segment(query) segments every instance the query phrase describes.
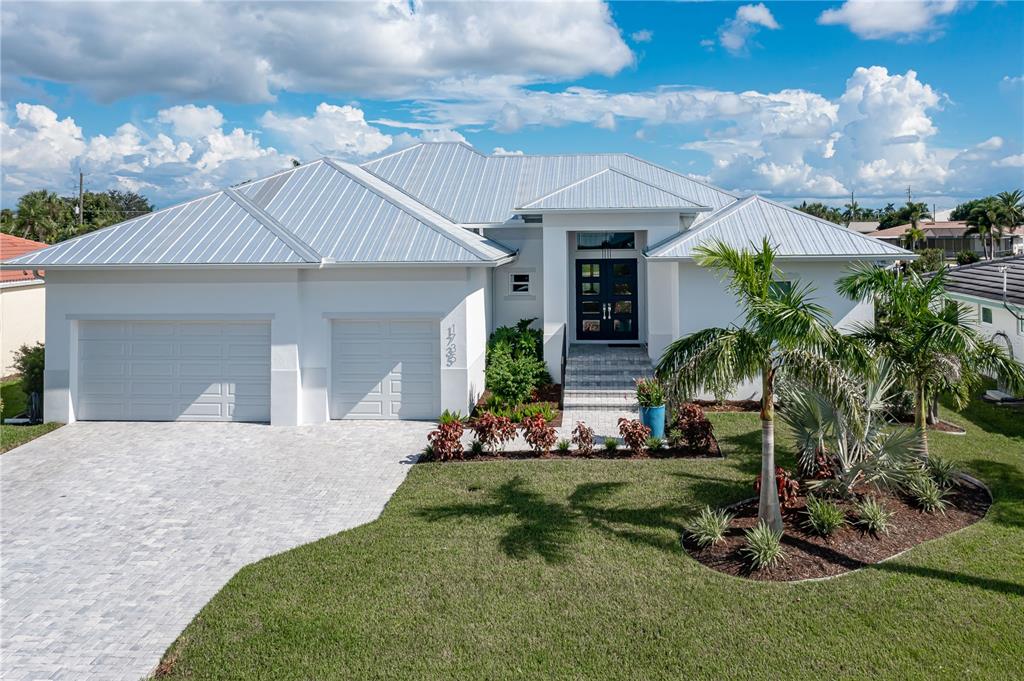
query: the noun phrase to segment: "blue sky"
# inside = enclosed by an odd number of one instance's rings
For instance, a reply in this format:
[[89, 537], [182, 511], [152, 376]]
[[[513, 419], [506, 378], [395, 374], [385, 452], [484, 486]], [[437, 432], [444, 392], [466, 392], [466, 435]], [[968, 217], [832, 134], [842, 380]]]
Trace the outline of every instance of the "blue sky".
[[742, 193], [757, 192], [787, 201], [817, 200], [841, 204], [852, 190], [868, 206], [902, 199], [907, 186], [920, 198], [946, 208], [965, 198], [1024, 185], [1024, 4], [940, 0], [892, 2], [684, 3], [353, 3], [295, 4], [5, 3], [2, 18], [2, 205], [11, 206], [24, 191], [43, 188], [71, 194], [81, 167], [91, 189], [135, 188], [163, 205], [324, 155], [359, 161], [422, 140], [464, 140], [484, 152], [567, 153], [582, 151], [627, 151]]

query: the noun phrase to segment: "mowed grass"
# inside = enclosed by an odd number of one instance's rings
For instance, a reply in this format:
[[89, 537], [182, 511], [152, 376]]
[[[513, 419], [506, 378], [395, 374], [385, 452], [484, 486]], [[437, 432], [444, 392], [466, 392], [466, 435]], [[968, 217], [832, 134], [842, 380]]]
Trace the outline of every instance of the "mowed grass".
[[46, 423], [26, 426], [20, 425], [2, 425], [2, 419], [14, 417], [24, 412], [27, 408], [27, 398], [21, 388], [20, 379], [14, 379], [0, 383], [0, 400], [2, 400], [2, 410], [0, 410], [0, 453], [6, 452], [49, 432], [57, 428], [62, 424], [54, 423]]
[[[679, 548], [681, 522], [704, 504], [719, 505], [749, 496], [759, 463], [759, 424], [752, 414], [712, 414], [726, 460], [630, 461], [536, 461], [415, 466], [377, 521], [245, 567], [207, 606], [169, 650], [164, 665], [172, 679], [714, 679], [819, 678], [986, 679], [1019, 678], [1024, 647], [1024, 416], [978, 403], [961, 414], [944, 415], [970, 429], [967, 437], [932, 434], [933, 452], [952, 458], [990, 484], [997, 500], [985, 521], [917, 548], [892, 561], [829, 581], [797, 584], [756, 583], [715, 573], [692, 560]], [[783, 435], [783, 464], [793, 462]]]

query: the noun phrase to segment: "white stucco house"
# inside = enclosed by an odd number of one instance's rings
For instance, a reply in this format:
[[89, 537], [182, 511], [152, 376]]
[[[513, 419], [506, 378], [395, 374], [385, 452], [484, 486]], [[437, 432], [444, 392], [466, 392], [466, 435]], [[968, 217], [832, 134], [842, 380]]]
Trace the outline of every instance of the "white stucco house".
[[[44, 340], [45, 328], [45, 302], [46, 294], [44, 273], [32, 268], [12, 268], [0, 271], [0, 378], [15, 373], [14, 359], [19, 349], [24, 345], [32, 346]], [[47, 244], [0, 232], [0, 260], [8, 259], [45, 248]]]
[[1024, 364], [1024, 254], [979, 262], [950, 269], [946, 274], [945, 289], [948, 297], [966, 304], [975, 312], [975, 318], [979, 331], [1005, 348], [1008, 354], [1018, 362]]
[[833, 283], [850, 261], [886, 262], [906, 257], [907, 251], [759, 197], [743, 198], [630, 155], [486, 156], [461, 143], [420, 144], [357, 166], [323, 159], [146, 215], [15, 260], [16, 267], [45, 267], [48, 274], [45, 418], [58, 421], [81, 419], [192, 419], [265, 421], [284, 426], [348, 418], [433, 419], [444, 408], [468, 411], [484, 388], [485, 342], [492, 328], [534, 316], [543, 327], [546, 359], [553, 376], [559, 376], [565, 345], [588, 343], [639, 344], [655, 359], [672, 339], [707, 326], [735, 321], [735, 302], [715, 276], [693, 264], [694, 248], [717, 238], [744, 248], [767, 238], [777, 247], [786, 276], [812, 282], [839, 326], [870, 318], [871, 309], [836, 296]]

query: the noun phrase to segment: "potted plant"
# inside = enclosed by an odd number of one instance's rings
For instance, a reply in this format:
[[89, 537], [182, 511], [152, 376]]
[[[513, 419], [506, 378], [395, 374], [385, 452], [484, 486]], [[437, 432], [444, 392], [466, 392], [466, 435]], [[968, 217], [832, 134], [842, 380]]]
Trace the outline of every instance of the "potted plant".
[[636, 392], [641, 422], [651, 430], [651, 437], [663, 438], [665, 423], [665, 406], [664, 391], [661, 385], [656, 379], [636, 379]]

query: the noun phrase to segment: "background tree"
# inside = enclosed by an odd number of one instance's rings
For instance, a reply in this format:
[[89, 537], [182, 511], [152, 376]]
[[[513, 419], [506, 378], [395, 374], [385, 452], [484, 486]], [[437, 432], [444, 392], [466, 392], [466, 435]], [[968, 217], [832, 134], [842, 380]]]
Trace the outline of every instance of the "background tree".
[[844, 220], [842, 213], [837, 209], [819, 202], [809, 203], [805, 201], [798, 206], [794, 206], [797, 210], [828, 221], [838, 224], [843, 224]]
[[958, 407], [965, 406], [974, 390], [981, 384], [985, 372], [1000, 377], [1013, 390], [1024, 389], [1024, 367], [1008, 356], [1004, 348], [983, 336], [976, 328], [973, 311], [962, 303], [946, 299], [944, 287], [947, 268], [943, 267], [926, 279], [912, 270], [903, 273], [894, 268], [883, 269], [869, 264], [859, 264], [837, 282], [837, 291], [853, 300], [874, 300], [877, 310], [876, 323], [856, 327], [853, 336], [893, 362], [897, 373], [913, 396], [914, 423], [919, 435], [922, 453], [927, 457], [928, 448], [926, 426], [928, 404], [933, 397], [941, 393], [951, 394]]
[[129, 191], [112, 190], [105, 192], [85, 192], [83, 196], [83, 215], [80, 223], [77, 215], [78, 197], [60, 197], [49, 191], [36, 191], [27, 193], [19, 199], [16, 210], [5, 209], [0, 216], [0, 230], [5, 232], [48, 243], [54, 243], [121, 222], [153, 211], [153, 206], [143, 195]]
[[62, 227], [74, 221], [74, 214], [70, 205], [53, 192], [42, 190], [25, 194], [19, 199], [13, 225], [13, 233], [28, 239], [49, 243], [55, 242]]
[[843, 219], [848, 226], [852, 222], [861, 221], [863, 210], [855, 199], [851, 198], [851, 201], [844, 206], [844, 210], [842, 214]]
[[688, 397], [703, 389], [722, 395], [743, 381], [760, 380], [761, 386], [762, 463], [758, 518], [778, 533], [783, 529], [775, 478], [774, 435], [776, 381], [783, 372], [819, 383], [827, 383], [827, 378], [818, 373], [833, 365], [819, 360], [838, 347], [839, 337], [828, 319], [827, 310], [810, 299], [811, 287], [794, 284], [787, 286], [780, 285], [781, 272], [774, 264], [774, 252], [766, 238], [758, 252], [738, 251], [722, 243], [698, 248], [697, 263], [725, 274], [728, 289], [736, 295], [744, 319], [740, 325], [704, 329], [676, 340], [666, 349], [655, 371], [676, 398]]
[[993, 258], [994, 250], [993, 233], [1000, 228], [1001, 216], [1001, 204], [991, 197], [975, 203], [966, 221], [969, 227], [964, 234], [978, 234], [981, 239], [984, 253], [986, 258]]

